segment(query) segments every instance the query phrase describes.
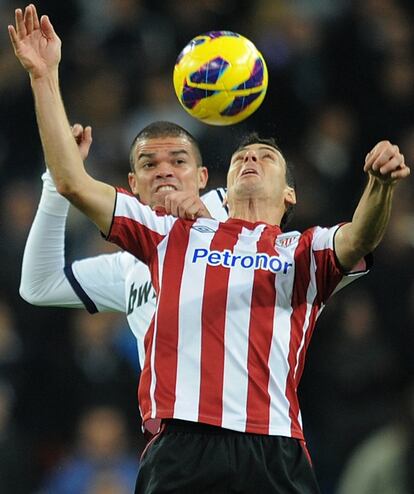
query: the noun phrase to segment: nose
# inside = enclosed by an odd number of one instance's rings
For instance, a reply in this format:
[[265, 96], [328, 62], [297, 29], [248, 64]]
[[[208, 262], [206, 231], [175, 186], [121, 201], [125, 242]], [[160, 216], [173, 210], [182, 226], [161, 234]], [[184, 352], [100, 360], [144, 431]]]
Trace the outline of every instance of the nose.
[[255, 162], [257, 161], [257, 155], [255, 151], [256, 150], [250, 149], [248, 150], [247, 150], [244, 156], [244, 162], [252, 161]]
[[158, 166], [157, 165], [157, 170], [156, 177], [159, 178], [166, 178], [171, 177], [174, 175], [173, 171], [173, 167], [167, 162], [160, 162]]

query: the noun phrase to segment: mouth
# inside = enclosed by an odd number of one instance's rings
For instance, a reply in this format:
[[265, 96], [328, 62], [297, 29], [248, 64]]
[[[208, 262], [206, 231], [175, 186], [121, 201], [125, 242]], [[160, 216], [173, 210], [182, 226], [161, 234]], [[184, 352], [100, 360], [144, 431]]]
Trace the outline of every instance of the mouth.
[[254, 175], [258, 176], [259, 174], [256, 169], [250, 168], [245, 168], [240, 175], [241, 177], [245, 176]]
[[163, 184], [156, 187], [156, 192], [174, 191], [178, 190], [177, 189], [175, 186], [168, 184]]

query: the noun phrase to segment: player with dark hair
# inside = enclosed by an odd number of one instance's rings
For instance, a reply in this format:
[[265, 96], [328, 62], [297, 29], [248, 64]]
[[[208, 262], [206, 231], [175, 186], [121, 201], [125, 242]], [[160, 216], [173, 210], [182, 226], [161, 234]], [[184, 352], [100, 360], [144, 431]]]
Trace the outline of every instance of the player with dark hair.
[[129, 251], [148, 265], [157, 296], [156, 312], [146, 336], [145, 363], [140, 382], [139, 397], [143, 420], [162, 419], [161, 429], [143, 457], [136, 487], [136, 493], [187, 492], [208, 493], [233, 492], [318, 493], [318, 486], [306, 453], [297, 390], [304, 366], [306, 351], [318, 317], [332, 294], [368, 270], [367, 257], [381, 240], [389, 220], [395, 184], [411, 173], [398, 147], [387, 141], [380, 141], [366, 157], [364, 167], [368, 182], [351, 221], [328, 228], [313, 227], [303, 232], [282, 232], [279, 226], [288, 206], [296, 203], [295, 191], [287, 182], [286, 161], [278, 149], [260, 141], [239, 147], [232, 156], [227, 177], [228, 220], [224, 222], [197, 215], [192, 220], [157, 214], [129, 193], [93, 179], [86, 172], [68, 123], [58, 84], [60, 41], [46, 15], [39, 20], [33, 5], [16, 12], [16, 27], [10, 25], [9, 32], [16, 55], [30, 76], [45, 159], [59, 192], [90, 217], [108, 239]]
[[[144, 361], [144, 336], [153, 315], [155, 306], [155, 297], [148, 268], [126, 251], [78, 260], [69, 265], [65, 265], [64, 246], [65, 225], [69, 206], [69, 202], [57, 193], [51, 175], [46, 171], [43, 175], [43, 189], [40, 203], [27, 240], [23, 258], [20, 293], [25, 300], [35, 305], [80, 308], [84, 307], [91, 313], [107, 311], [117, 311], [126, 313], [129, 325], [137, 340], [140, 367]], [[201, 155], [197, 142], [185, 129], [171, 122], [154, 122], [143, 129], [134, 140], [131, 150], [132, 170], [128, 176], [131, 189], [143, 203], [156, 207], [173, 207], [176, 214], [194, 214], [204, 204], [212, 216], [221, 219], [227, 219], [227, 212], [223, 205], [224, 189], [216, 189], [204, 195], [200, 203], [198, 197], [198, 190], [195, 184], [197, 174], [204, 173], [203, 180], [199, 185], [204, 186], [207, 178], [206, 169], [202, 166]], [[75, 124], [72, 129], [84, 161], [86, 159], [92, 139], [91, 128]], [[165, 203], [165, 196], [181, 190], [183, 198], [174, 205], [171, 200]]]
[[[242, 138], [239, 144], [240, 149], [252, 144], [263, 144], [268, 145], [274, 148], [278, 151], [281, 152], [281, 151], [276, 141], [273, 137], [269, 138], [263, 138], [258, 135], [257, 132], [252, 132]], [[285, 160], [286, 168], [285, 172], [287, 185], [294, 189], [296, 197], [297, 195], [297, 186], [294, 173], [294, 169], [293, 165], [289, 161]], [[282, 218], [280, 224], [281, 230], [283, 231], [289, 223], [294, 213], [295, 204], [288, 204], [285, 213]]]
[[134, 172], [135, 166], [135, 158], [136, 144], [140, 141], [150, 139], [161, 138], [182, 137], [187, 139], [192, 145], [197, 166], [202, 166], [203, 161], [198, 143], [192, 134], [182, 127], [172, 122], [164, 121], [158, 121], [148, 125], [137, 134], [132, 143], [130, 149], [130, 159], [131, 171]]

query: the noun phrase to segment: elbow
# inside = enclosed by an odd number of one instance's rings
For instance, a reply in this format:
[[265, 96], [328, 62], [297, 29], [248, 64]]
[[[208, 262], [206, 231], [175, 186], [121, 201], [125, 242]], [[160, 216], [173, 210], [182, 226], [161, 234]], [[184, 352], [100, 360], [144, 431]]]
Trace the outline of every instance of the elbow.
[[353, 247], [354, 252], [361, 258], [367, 255], [368, 254], [373, 252], [380, 242], [380, 240], [376, 239], [358, 239], [360, 240], [354, 242]]
[[56, 188], [58, 193], [63, 197], [69, 201], [72, 205], [82, 210], [82, 205], [84, 201], [85, 197], [80, 188], [71, 184], [62, 182], [56, 184]]
[[84, 180], [83, 177], [78, 178], [70, 177], [54, 178], [55, 182], [56, 189], [59, 194], [64, 197], [71, 203], [76, 207], [84, 202], [88, 194], [90, 182], [88, 181], [89, 177], [86, 176], [88, 180]]
[[73, 202], [73, 198], [76, 197], [76, 189], [68, 182], [64, 180], [55, 180], [55, 184], [57, 192], [62, 196], [69, 200], [71, 202]]
[[19, 290], [19, 294], [21, 298], [31, 305], [40, 306], [42, 305], [41, 300], [41, 298], [37, 292], [33, 288], [28, 286], [22, 282], [20, 285]]
[[24, 270], [23, 270], [19, 288], [19, 293], [20, 297], [28, 303], [35, 306], [47, 306], [50, 298], [50, 294], [52, 290], [51, 286], [47, 283], [47, 278], [42, 278], [42, 280], [38, 280], [32, 277], [30, 273], [24, 273]]
[[374, 243], [366, 241], [358, 241], [350, 245], [350, 258], [352, 258], [351, 267], [362, 259], [369, 254], [372, 253], [376, 246]]

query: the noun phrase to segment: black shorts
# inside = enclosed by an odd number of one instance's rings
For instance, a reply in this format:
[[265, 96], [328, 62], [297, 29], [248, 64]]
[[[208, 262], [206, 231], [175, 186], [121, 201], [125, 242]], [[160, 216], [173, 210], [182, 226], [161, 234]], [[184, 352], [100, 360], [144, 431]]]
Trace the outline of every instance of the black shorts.
[[251, 494], [321, 494], [304, 444], [295, 438], [244, 433], [207, 425], [177, 420], [168, 420], [163, 423], [161, 431], [148, 446], [142, 457], [136, 487], [135, 494]]

